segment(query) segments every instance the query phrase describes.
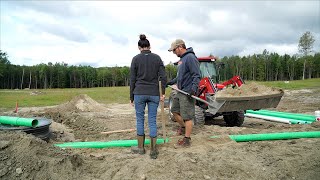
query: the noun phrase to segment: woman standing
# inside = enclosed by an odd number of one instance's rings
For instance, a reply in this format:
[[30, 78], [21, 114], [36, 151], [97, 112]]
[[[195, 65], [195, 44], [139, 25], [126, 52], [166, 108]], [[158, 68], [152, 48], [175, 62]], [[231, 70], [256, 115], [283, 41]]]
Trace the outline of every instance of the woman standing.
[[[130, 102], [132, 106], [134, 105], [136, 113], [136, 125], [137, 133], [138, 147], [132, 147], [132, 153], [145, 154], [144, 141], [145, 143], [144, 123], [144, 118], [146, 104], [148, 107], [148, 122], [150, 134], [149, 133], [151, 145], [150, 157], [153, 159], [156, 159], [159, 153], [156, 146], [157, 134], [157, 123], [156, 125], [157, 110], [160, 100], [164, 102], [165, 94], [166, 76], [165, 72], [165, 68], [160, 56], [151, 52], [150, 49], [150, 43], [144, 34], [141, 34], [138, 43], [138, 48], [141, 52], [133, 58], [131, 63], [130, 74]], [[159, 80], [162, 84], [162, 95], [159, 94]]]

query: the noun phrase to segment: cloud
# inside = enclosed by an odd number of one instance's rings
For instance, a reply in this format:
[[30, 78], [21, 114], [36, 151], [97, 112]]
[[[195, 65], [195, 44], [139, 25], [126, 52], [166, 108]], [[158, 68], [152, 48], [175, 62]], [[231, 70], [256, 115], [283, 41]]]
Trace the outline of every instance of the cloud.
[[128, 38], [127, 38], [124, 36], [119, 35], [110, 33], [108, 32], [106, 32], [105, 35], [110, 37], [112, 41], [112, 42], [117, 43], [124, 45], [126, 45], [128, 42]]
[[32, 24], [27, 25], [29, 26], [28, 28], [35, 33], [40, 33], [44, 32], [50, 34], [55, 35], [59, 37], [63, 38], [70, 41], [80, 42], [84, 43], [89, 41], [87, 35], [80, 29], [82, 28], [71, 26], [65, 26], [62, 24], [51, 24], [47, 23], [47, 24], [36, 22], [35, 22]]
[[173, 39], [180, 38], [184, 39], [187, 45], [193, 47], [197, 56], [207, 56], [211, 54], [221, 57], [235, 55], [245, 55], [261, 53], [265, 48], [270, 52], [293, 54], [299, 53], [297, 48], [300, 36], [307, 31], [311, 31], [315, 38], [314, 50], [320, 52], [320, 1], [314, 1], [184, 1], [44, 1], [1, 1], [1, 17], [0, 36], [1, 50], [7, 52], [12, 64], [29, 65], [51, 62], [65, 62], [71, 65], [90, 65], [95, 67], [110, 66], [130, 66], [132, 57], [139, 53], [137, 43], [141, 33], [146, 34], [151, 44], [152, 52], [159, 54], [166, 64], [177, 61], [178, 57], [167, 51]]
[[77, 17], [85, 12], [75, 6], [73, 6], [72, 2], [64, 1], [48, 1], [44, 2], [38, 1], [6, 1], [8, 2], [3, 2], [3, 4], [12, 10], [26, 12], [31, 11], [46, 14], [48, 14], [62, 18], [71, 17]]

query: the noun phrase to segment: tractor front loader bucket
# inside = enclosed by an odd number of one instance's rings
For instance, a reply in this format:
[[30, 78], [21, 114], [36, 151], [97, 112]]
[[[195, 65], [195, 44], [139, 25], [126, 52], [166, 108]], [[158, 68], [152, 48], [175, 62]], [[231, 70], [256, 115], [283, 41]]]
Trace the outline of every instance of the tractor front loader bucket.
[[[284, 93], [281, 89], [278, 93], [266, 95], [250, 96], [225, 97], [216, 97], [215, 100], [217, 102], [224, 102], [223, 104], [216, 113], [223, 112], [241, 111], [250, 110], [255, 110], [269, 108], [273, 108], [277, 107]], [[210, 105], [208, 111], [211, 112], [210, 107]], [[215, 111], [215, 109], [212, 110]]]
[[[281, 99], [284, 94], [283, 90], [280, 90], [279, 93], [271, 94], [267, 95], [245, 96], [223, 97], [218, 97], [207, 95], [206, 96], [207, 101], [193, 95], [191, 97], [195, 99], [208, 105], [208, 107], [207, 111], [213, 114], [227, 112], [240, 111], [251, 110], [255, 110], [269, 108], [273, 108], [277, 107]], [[168, 86], [178, 91], [179, 92], [190, 96], [188, 93], [181, 90], [173, 86]]]

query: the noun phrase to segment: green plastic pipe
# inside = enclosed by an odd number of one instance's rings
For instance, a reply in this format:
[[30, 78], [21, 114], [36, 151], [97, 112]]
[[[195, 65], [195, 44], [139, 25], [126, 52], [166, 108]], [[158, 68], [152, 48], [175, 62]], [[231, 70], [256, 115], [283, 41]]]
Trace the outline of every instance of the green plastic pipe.
[[306, 121], [310, 121], [314, 122], [315, 121], [315, 117], [312, 118], [312, 117], [297, 115], [282, 114], [269, 112], [257, 111], [250, 110], [246, 110], [246, 112], [254, 114], [259, 114], [264, 115], [277, 117], [281, 117], [291, 119], [302, 120]]
[[[60, 144], [55, 144], [53, 145], [62, 148], [100, 148], [119, 147], [126, 147], [137, 146], [138, 144], [137, 140], [114, 140], [116, 141], [100, 142], [71, 142]], [[164, 143], [164, 139], [157, 139], [157, 144], [162, 144]], [[150, 139], [145, 139], [145, 145], [150, 144]], [[167, 137], [166, 142], [169, 142], [169, 140]]]
[[292, 119], [290, 120], [291, 124], [310, 124], [314, 122], [315, 121], [311, 121], [301, 120]]
[[3, 124], [7, 124], [17, 126], [21, 126], [36, 127], [38, 124], [38, 120], [31, 118], [24, 118], [9, 116], [0, 116], [0, 123]]
[[[275, 133], [259, 134], [255, 134], [237, 135], [229, 135], [230, 139], [231, 139], [237, 142], [257, 141], [276, 140], [296, 139], [301, 138], [320, 138], [320, 131], [311, 131], [307, 132], [289, 132]], [[212, 136], [209, 138], [218, 138], [221, 136]]]
[[314, 118], [315, 120], [315, 116], [307, 114], [295, 113], [285, 112], [277, 111], [273, 111], [261, 109], [261, 110], [258, 111], [263, 112], [267, 112], [281, 114], [293, 115], [297, 115], [307, 117]]
[[244, 115], [248, 117], [253, 117], [255, 118], [267, 120], [277, 122], [292, 124], [310, 124], [313, 122], [309, 121], [297, 120], [285, 118], [279, 117], [269, 116], [257, 114], [247, 113]]

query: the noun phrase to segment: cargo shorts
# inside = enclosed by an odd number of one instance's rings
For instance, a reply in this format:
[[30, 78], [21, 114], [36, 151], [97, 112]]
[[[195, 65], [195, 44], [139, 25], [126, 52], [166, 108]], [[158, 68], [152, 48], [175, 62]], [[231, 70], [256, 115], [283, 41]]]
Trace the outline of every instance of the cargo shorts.
[[178, 92], [174, 97], [173, 100], [171, 110], [172, 113], [179, 113], [184, 121], [187, 120], [193, 120], [195, 115], [195, 99], [191, 98], [188, 97], [188, 96]]

